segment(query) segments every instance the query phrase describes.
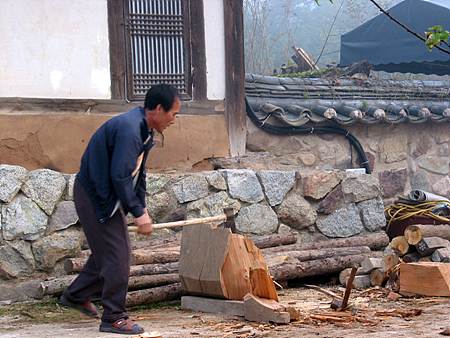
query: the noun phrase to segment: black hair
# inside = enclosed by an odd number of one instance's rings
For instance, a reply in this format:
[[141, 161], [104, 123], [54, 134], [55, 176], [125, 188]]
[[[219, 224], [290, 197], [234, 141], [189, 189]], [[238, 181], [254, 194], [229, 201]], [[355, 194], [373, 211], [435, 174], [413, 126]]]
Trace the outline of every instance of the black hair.
[[151, 110], [155, 109], [160, 103], [165, 111], [169, 111], [172, 107], [175, 101], [179, 96], [177, 89], [173, 86], [166, 84], [158, 84], [150, 88], [146, 94], [144, 108]]

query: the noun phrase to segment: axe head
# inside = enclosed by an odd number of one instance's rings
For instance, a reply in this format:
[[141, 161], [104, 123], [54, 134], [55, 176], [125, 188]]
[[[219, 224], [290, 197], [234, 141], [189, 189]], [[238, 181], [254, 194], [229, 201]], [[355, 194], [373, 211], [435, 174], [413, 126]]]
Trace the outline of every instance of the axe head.
[[232, 233], [236, 233], [235, 217], [235, 213], [233, 208], [224, 208], [224, 210], [223, 211], [226, 216], [226, 220], [222, 223], [217, 226], [223, 228], [227, 229], [227, 228], [231, 230]]

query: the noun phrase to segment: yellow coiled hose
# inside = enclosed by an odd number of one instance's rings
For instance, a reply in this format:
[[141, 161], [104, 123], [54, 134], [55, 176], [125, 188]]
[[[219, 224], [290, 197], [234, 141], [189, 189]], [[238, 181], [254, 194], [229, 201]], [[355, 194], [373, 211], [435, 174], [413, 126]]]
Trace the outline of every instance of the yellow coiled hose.
[[388, 225], [395, 221], [401, 221], [409, 218], [415, 216], [426, 216], [439, 221], [444, 222], [450, 222], [449, 218], [435, 214], [433, 211], [437, 207], [444, 204], [450, 207], [449, 201], [433, 201], [414, 205], [411, 205], [403, 203], [395, 203], [385, 208], [385, 214], [388, 221]]

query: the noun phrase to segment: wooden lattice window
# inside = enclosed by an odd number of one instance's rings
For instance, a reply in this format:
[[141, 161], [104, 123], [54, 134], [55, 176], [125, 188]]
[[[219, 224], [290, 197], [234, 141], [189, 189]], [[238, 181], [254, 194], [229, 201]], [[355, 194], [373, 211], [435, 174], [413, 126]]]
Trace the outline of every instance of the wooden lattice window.
[[127, 93], [129, 98], [133, 99], [142, 98], [152, 85], [163, 83], [171, 84], [177, 87], [182, 96], [187, 98], [191, 97], [190, 54], [190, 43], [189, 0], [125, 0], [125, 12], [127, 57]]

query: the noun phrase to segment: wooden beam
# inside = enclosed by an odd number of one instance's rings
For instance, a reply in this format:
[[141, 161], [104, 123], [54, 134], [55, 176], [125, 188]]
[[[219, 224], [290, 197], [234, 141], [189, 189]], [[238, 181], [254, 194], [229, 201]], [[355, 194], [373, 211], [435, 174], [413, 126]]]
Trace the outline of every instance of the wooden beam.
[[450, 264], [446, 263], [422, 263], [404, 263], [400, 264], [400, 293], [411, 294], [417, 294], [425, 296], [441, 296], [450, 297]]
[[260, 298], [251, 294], [247, 294], [244, 298], [244, 307], [245, 319], [250, 321], [261, 322], [270, 322], [282, 324], [288, 324], [290, 321], [290, 314], [286, 312], [286, 308], [280, 304], [276, 300]]
[[111, 85], [111, 99], [125, 99], [126, 68], [124, 22], [124, 1], [108, 0], [107, 4], [108, 10], [108, 24], [109, 38]]
[[230, 150], [230, 156], [237, 156], [245, 154], [246, 138], [246, 121], [245, 98], [245, 74], [244, 53], [243, 0], [224, 0], [225, 49], [226, 88], [226, 114], [228, 122], [228, 127]]
[[206, 64], [205, 28], [204, 17], [204, 9], [203, 0], [189, 0], [190, 22], [190, 47], [192, 71], [192, 97], [194, 101], [202, 101], [207, 100], [207, 87]]

